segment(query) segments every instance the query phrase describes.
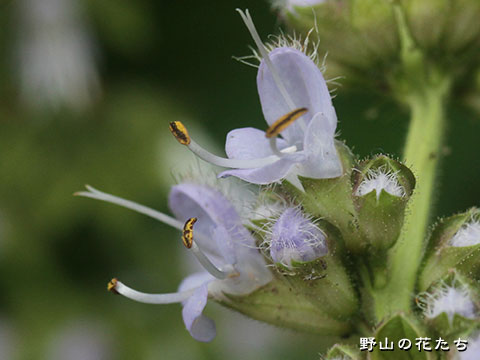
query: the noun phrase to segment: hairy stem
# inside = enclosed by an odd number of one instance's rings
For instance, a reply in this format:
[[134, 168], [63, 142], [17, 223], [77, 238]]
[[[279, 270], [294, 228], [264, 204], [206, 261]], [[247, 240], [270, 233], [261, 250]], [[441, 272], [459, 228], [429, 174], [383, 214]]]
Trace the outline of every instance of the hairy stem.
[[409, 129], [404, 150], [404, 161], [414, 172], [417, 182], [414, 194], [410, 200], [406, 215], [405, 224], [397, 244], [390, 252], [389, 261], [389, 279], [387, 285], [374, 293], [376, 318], [381, 319], [397, 311], [407, 312], [411, 310], [412, 300], [415, 289], [417, 273], [424, 249], [426, 234], [431, 214], [432, 202], [434, 195], [436, 174], [441, 155], [441, 151], [445, 130], [445, 105], [450, 89], [450, 79], [432, 65], [427, 63], [421, 51], [415, 47], [402, 15], [401, 9], [397, 6], [397, 19], [402, 46], [402, 73], [393, 80], [393, 87], [398, 99], [410, 108], [411, 116]]

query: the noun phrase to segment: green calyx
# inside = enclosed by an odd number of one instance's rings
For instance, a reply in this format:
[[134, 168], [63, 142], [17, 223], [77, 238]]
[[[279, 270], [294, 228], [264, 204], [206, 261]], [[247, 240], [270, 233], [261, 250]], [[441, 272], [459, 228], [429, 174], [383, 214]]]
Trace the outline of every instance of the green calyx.
[[[416, 319], [410, 316], [400, 313], [389, 318], [380, 325], [375, 332], [374, 336], [377, 341], [388, 342], [388, 345], [393, 342], [394, 351], [381, 351], [379, 344], [370, 352], [369, 359], [374, 360], [380, 360], [413, 359], [424, 360], [435, 359], [436, 355], [430, 352], [420, 351], [418, 349], [415, 345], [415, 338], [425, 338], [427, 333], [424, 328], [418, 323]], [[408, 339], [411, 343], [411, 348], [407, 351], [399, 348], [399, 344], [402, 339]]]
[[261, 288], [245, 296], [237, 296], [228, 294], [222, 299], [217, 299], [218, 302], [227, 307], [231, 308], [252, 318], [269, 323], [276, 326], [315, 333], [323, 335], [338, 336], [344, 336], [352, 332], [353, 326], [351, 321], [335, 319], [325, 312], [322, 306], [312, 303], [311, 300], [281, 277], [277, 276], [273, 281]]
[[[403, 226], [406, 205], [415, 187], [415, 179], [411, 171], [401, 163], [380, 154], [371, 160], [363, 162], [353, 174], [354, 178], [353, 183], [354, 202], [357, 216], [358, 226], [363, 242], [370, 247], [372, 251], [376, 253], [386, 250], [395, 244]], [[365, 194], [371, 188], [375, 189]]]
[[419, 307], [423, 309], [426, 324], [440, 336], [451, 341], [472, 330], [480, 326], [480, 321], [475, 315], [479, 308], [480, 302], [480, 292], [476, 283], [457, 272], [452, 270], [449, 274], [433, 284], [427, 291], [418, 295], [417, 300]]
[[465, 226], [473, 220], [480, 218], [480, 210], [473, 208], [468, 211], [442, 220], [437, 224], [430, 237], [421, 273], [419, 279], [419, 290], [424, 291], [434, 283], [454, 270], [476, 280], [480, 280], [480, 239], [471, 245], [463, 244], [465, 246], [455, 246], [453, 240], [455, 235]]

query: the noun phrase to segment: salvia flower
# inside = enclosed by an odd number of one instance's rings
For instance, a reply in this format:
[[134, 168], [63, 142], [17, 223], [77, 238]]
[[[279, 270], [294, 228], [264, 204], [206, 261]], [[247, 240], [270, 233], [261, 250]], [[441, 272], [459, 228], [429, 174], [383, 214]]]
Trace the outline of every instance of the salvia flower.
[[389, 172], [385, 167], [381, 167], [373, 170], [369, 170], [366, 176], [360, 184], [357, 189], [356, 194], [358, 196], [363, 196], [373, 191], [376, 193], [377, 200], [379, 200], [382, 190], [394, 196], [399, 197], [405, 197], [405, 192], [404, 188], [400, 185], [397, 179], [397, 173], [393, 172]]
[[477, 312], [468, 287], [462, 284], [450, 285], [443, 283], [431, 292], [426, 294], [424, 298], [424, 314], [426, 318], [433, 319], [443, 313], [445, 313], [451, 323], [455, 315], [459, 315], [469, 319], [475, 318]]
[[460, 247], [471, 246], [480, 244], [480, 221], [473, 219], [471, 221], [464, 224], [456, 233], [450, 241], [450, 245], [454, 247]]
[[223, 298], [224, 294], [245, 295], [268, 283], [272, 278], [271, 272], [266, 266], [263, 258], [256, 248], [254, 240], [249, 231], [242, 224], [242, 220], [232, 204], [217, 190], [208, 186], [189, 183], [183, 183], [173, 187], [169, 197], [169, 205], [175, 218], [138, 204], [99, 191], [91, 187], [87, 187], [88, 191], [77, 193], [79, 195], [109, 202], [140, 212], [161, 221], [182, 231], [182, 239], [184, 244], [193, 254], [204, 268], [204, 272], [194, 273], [182, 282], [177, 293], [165, 294], [145, 294], [132, 289], [114, 278], [109, 284], [110, 290], [137, 301], [156, 304], [182, 303], [183, 307], [182, 313], [184, 322], [189, 332], [198, 341], [210, 341], [217, 335], [213, 321], [202, 314], [208, 297]]
[[285, 209], [271, 227], [268, 243], [268, 247], [270, 255], [273, 261], [288, 267], [292, 267], [292, 262], [309, 262], [314, 260], [327, 254], [328, 250], [325, 233], [308, 217], [297, 207]]
[[170, 129], [180, 143], [184, 144], [201, 158], [213, 164], [231, 169], [221, 173], [219, 177], [234, 176], [253, 184], [269, 184], [285, 179], [300, 187], [297, 175], [309, 178], [332, 178], [342, 176], [343, 169], [335, 145], [334, 139], [337, 122], [337, 118], [326, 83], [319, 68], [311, 58], [296, 48], [285, 46], [267, 49], [261, 41], [248, 12], [244, 13], [239, 11], [255, 42], [262, 57], [258, 68], [257, 85], [264, 116], [269, 127], [266, 132], [251, 127], [232, 130], [228, 133], [225, 147], [228, 158], [222, 158], [212, 154], [199, 146], [189, 135], [185, 127], [179, 122], [170, 123]]

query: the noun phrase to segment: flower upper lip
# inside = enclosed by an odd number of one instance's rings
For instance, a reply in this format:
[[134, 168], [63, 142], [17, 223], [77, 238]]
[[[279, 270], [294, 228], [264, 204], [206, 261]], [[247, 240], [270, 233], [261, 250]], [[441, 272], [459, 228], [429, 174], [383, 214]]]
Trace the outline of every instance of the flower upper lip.
[[[343, 170], [334, 143], [337, 120], [326, 83], [319, 69], [311, 59], [300, 51], [292, 48], [279, 47], [269, 53], [270, 60], [282, 80], [285, 89], [296, 107], [309, 109], [299, 120], [282, 131], [282, 138], [277, 138], [277, 147], [281, 150], [294, 146], [298, 151], [291, 153], [286, 153], [274, 163], [250, 169], [237, 169], [224, 171], [220, 176], [236, 176], [251, 183], [266, 184], [278, 181], [288, 176], [290, 172], [306, 177], [319, 178], [329, 178], [341, 176]], [[234, 129], [227, 135], [226, 152], [228, 157], [234, 159], [250, 159], [275, 155], [263, 131], [251, 128]], [[257, 84], [264, 117], [268, 125], [272, 125], [278, 118], [291, 111], [290, 107], [276, 81], [275, 77], [263, 59], [259, 67], [257, 78]]]

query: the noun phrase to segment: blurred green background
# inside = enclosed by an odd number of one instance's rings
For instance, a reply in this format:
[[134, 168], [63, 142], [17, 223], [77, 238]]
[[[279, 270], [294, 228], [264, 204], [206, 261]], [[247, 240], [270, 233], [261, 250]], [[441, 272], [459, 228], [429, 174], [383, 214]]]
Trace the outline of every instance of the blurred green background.
[[[249, 320], [209, 302], [206, 312], [216, 320], [218, 336], [211, 344], [196, 343], [184, 328], [180, 305], [152, 306], [136, 303], [106, 292], [106, 283], [114, 276], [145, 292], [173, 292], [189, 270], [188, 258], [176, 232], [149, 218], [112, 205], [71, 196], [86, 184], [164, 211], [169, 188], [175, 182], [172, 173], [188, 167], [194, 158], [169, 135], [168, 121], [183, 120], [196, 140], [221, 153], [227, 131], [239, 127], [265, 128], [256, 88], [256, 70], [233, 60], [232, 56], [248, 55], [253, 43], [235, 8], [249, 8], [261, 35], [277, 33], [281, 23], [265, 1], [252, 0], [222, 1], [85, 0], [1, 0], [0, 5], [0, 145], [0, 359], [284, 359], [317, 358], [323, 340], [315, 336], [295, 333]], [[380, 152], [400, 156], [409, 115], [384, 96], [359, 89], [347, 89], [339, 86], [334, 101], [339, 119], [338, 133], [362, 158]], [[480, 123], [476, 114], [454, 103], [449, 108], [449, 131], [436, 201], [436, 215], [448, 215], [480, 203], [480, 160], [478, 146]], [[84, 95], [80, 82], [94, 95], [83, 101], [76, 101]], [[80, 48], [71, 47], [78, 40]], [[60, 43], [49, 47], [49, 41]]]

